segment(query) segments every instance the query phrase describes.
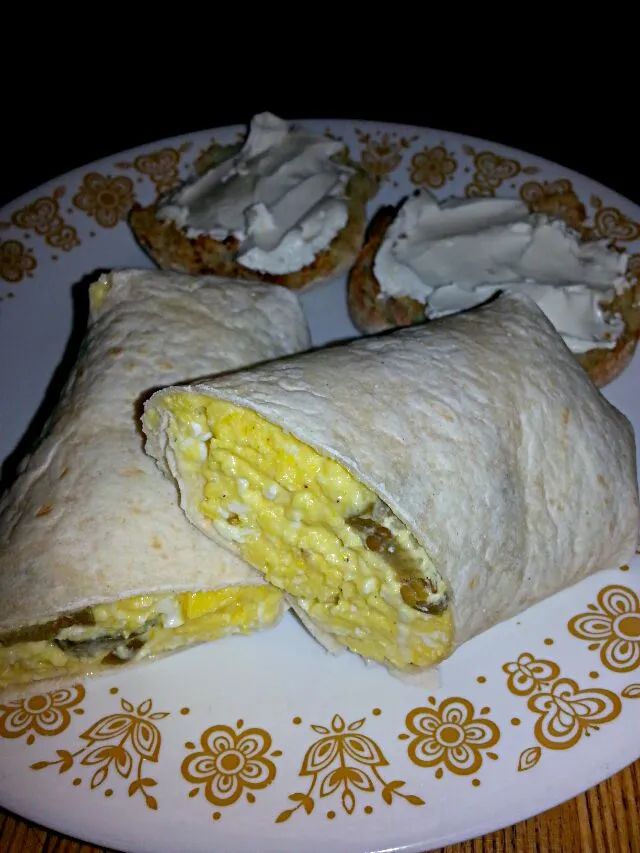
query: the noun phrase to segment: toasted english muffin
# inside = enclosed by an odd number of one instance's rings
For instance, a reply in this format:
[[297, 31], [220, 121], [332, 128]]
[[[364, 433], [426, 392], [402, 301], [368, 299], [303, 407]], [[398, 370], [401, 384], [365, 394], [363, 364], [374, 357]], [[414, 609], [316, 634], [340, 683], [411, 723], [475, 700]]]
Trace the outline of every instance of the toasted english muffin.
[[[374, 267], [376, 255], [385, 238], [387, 230], [398, 212], [402, 202], [396, 206], [386, 206], [379, 209], [370, 222], [365, 241], [349, 274], [347, 288], [348, 307], [351, 319], [358, 330], [365, 334], [376, 334], [387, 330], [430, 322], [425, 316], [425, 304], [410, 297], [385, 296], [376, 277]], [[610, 301], [602, 303], [602, 307], [607, 311], [621, 316], [625, 326], [614, 349], [595, 348], [585, 353], [573, 354], [597, 387], [604, 387], [620, 375], [633, 358], [640, 336], [640, 280]]]
[[[250, 281], [260, 281], [283, 286], [295, 291], [302, 291], [347, 271], [353, 263], [363, 243], [367, 220], [366, 203], [377, 193], [378, 183], [358, 164], [351, 160], [346, 150], [334, 158], [355, 170], [346, 187], [347, 222], [325, 249], [316, 254], [312, 263], [292, 272], [275, 274], [257, 270], [244, 266], [235, 259], [241, 242], [233, 235], [219, 241], [207, 233], [191, 238], [184, 229], [171, 220], [158, 218], [158, 208], [164, 196], [158, 197], [152, 204], [145, 207], [135, 204], [129, 213], [129, 225], [138, 243], [160, 268], [194, 274], [210, 274]], [[221, 146], [215, 143], [200, 155], [194, 167], [195, 174], [199, 177], [239, 153], [241, 145]]]

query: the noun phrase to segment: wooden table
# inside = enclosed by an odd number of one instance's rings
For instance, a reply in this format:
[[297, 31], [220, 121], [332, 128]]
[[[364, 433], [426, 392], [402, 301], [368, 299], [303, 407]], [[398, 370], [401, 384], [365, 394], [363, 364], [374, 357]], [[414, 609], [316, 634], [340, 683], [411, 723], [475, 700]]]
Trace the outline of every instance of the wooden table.
[[[574, 799], [531, 819], [475, 840], [443, 848], [439, 853], [640, 853], [640, 760], [615, 776]], [[16, 818], [0, 809], [0, 853], [110, 853], [105, 849], [71, 840]], [[186, 848], [182, 853], [190, 853]], [[261, 853], [257, 848], [253, 853]]]

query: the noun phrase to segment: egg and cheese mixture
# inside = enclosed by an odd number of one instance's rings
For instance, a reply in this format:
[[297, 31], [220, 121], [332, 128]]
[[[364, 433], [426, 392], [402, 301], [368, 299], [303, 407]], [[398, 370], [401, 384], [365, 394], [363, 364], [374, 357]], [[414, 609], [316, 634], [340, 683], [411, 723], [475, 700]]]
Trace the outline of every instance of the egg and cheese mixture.
[[179, 649], [187, 646], [218, 639], [233, 634], [246, 634], [273, 626], [282, 613], [283, 596], [279, 590], [264, 584], [230, 587], [203, 592], [139, 596], [109, 604], [85, 608], [47, 623], [8, 631], [0, 632], [0, 688], [47, 678], [88, 675], [97, 668], [101, 669]]
[[262, 572], [271, 583], [291, 595], [308, 618], [346, 647], [364, 657], [401, 669], [430, 666], [447, 655], [452, 645], [453, 624], [447, 587], [421, 545], [383, 502], [341, 466], [248, 409], [203, 396], [176, 392], [162, 398], [161, 406], [170, 413], [169, 437], [189, 493], [200, 499], [198, 510], [223, 538], [235, 542], [242, 558]]

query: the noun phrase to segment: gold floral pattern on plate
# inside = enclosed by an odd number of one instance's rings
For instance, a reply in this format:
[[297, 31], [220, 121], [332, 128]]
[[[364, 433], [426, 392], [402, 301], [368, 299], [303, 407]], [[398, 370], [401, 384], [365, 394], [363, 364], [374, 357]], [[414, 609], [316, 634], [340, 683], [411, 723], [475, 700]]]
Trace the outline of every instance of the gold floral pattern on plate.
[[569, 750], [584, 738], [598, 731], [602, 725], [616, 719], [622, 710], [622, 703], [616, 693], [602, 688], [592, 688], [582, 689], [574, 679], [562, 676], [560, 666], [553, 661], [535, 658], [533, 654], [525, 651], [514, 661], [504, 664], [503, 670], [507, 675], [507, 688], [515, 695], [528, 697], [527, 708], [537, 716], [533, 732], [537, 745], [528, 747], [520, 753], [517, 768], [520, 772], [529, 770], [539, 763], [543, 749], [558, 750]]
[[570, 619], [567, 626], [570, 633], [579, 639], [589, 642], [587, 648], [591, 651], [598, 651], [603, 666], [615, 672], [626, 673], [635, 670], [640, 664], [640, 599], [635, 591], [625, 586], [611, 585], [601, 589], [597, 596], [597, 604], [588, 604], [585, 612], [580, 613]]
[[179, 180], [179, 168], [182, 155], [190, 150], [193, 144], [188, 140], [177, 148], [165, 147], [157, 151], [138, 155], [132, 162], [120, 161], [115, 164], [120, 169], [134, 169], [141, 174], [150, 178], [158, 193], [163, 193], [175, 186]]
[[[276, 823], [282, 823], [290, 819], [295, 812], [302, 808], [308, 816], [312, 813], [318, 800], [339, 796], [339, 801], [344, 813], [348, 815], [354, 814], [359, 794], [372, 795], [378, 791], [384, 803], [390, 807], [396, 797], [414, 806], [425, 805], [424, 800], [417, 795], [404, 793], [401, 789], [407, 784], [401, 779], [386, 781], [379, 769], [390, 765], [378, 744], [370, 737], [361, 732], [367, 718], [363, 718], [347, 724], [342, 716], [335, 714], [329, 726], [313, 724], [310, 728], [320, 736], [307, 750], [299, 771], [299, 776], [310, 780], [306, 791], [291, 793], [289, 799], [294, 805], [281, 812], [276, 819]], [[363, 810], [368, 814], [374, 809], [368, 804]], [[335, 815], [335, 811], [329, 811], [326, 816], [331, 820]]]
[[503, 666], [503, 671], [507, 673], [507, 689], [516, 696], [528, 696], [538, 688], [551, 683], [560, 676], [560, 667], [552, 661], [544, 659], [536, 659], [531, 653], [522, 653], [515, 662], [509, 662]]
[[15, 739], [26, 736], [26, 744], [32, 745], [38, 736], [49, 737], [61, 734], [69, 727], [73, 714], [81, 715], [85, 712], [79, 706], [85, 698], [85, 688], [78, 684], [70, 687], [21, 699], [11, 700], [0, 706], [0, 738]]
[[401, 165], [405, 153], [417, 139], [418, 135], [408, 136], [402, 136], [392, 131], [364, 131], [355, 127], [355, 135], [361, 147], [360, 161], [363, 167], [373, 179], [380, 183], [390, 179], [391, 174]]
[[592, 196], [589, 201], [594, 209], [593, 218], [593, 225], [588, 231], [587, 235], [589, 239], [606, 239], [614, 246], [618, 246], [622, 242], [631, 242], [640, 238], [640, 224], [628, 218], [617, 208], [605, 205], [598, 196]]
[[0, 241], [0, 278], [12, 284], [19, 284], [25, 277], [30, 275], [37, 267], [37, 262], [31, 251], [25, 248], [24, 243], [12, 239], [4, 241]]
[[25, 231], [33, 231], [38, 235], [44, 237], [46, 244], [54, 248], [67, 252], [80, 244], [76, 229], [65, 222], [60, 212], [60, 201], [64, 196], [66, 191], [65, 187], [57, 187], [50, 196], [43, 196], [28, 204], [12, 214], [11, 221], [13, 225]]
[[412, 763], [420, 767], [435, 768], [435, 778], [442, 779], [445, 769], [454, 775], [467, 776], [475, 774], [481, 769], [485, 756], [492, 760], [497, 760], [498, 756], [492, 749], [500, 741], [500, 730], [497, 724], [487, 718], [491, 708], [483, 707], [477, 714], [472, 703], [463, 697], [450, 697], [437, 704], [436, 697], [429, 697], [425, 706], [415, 708], [407, 714], [405, 722], [408, 731], [398, 735], [401, 740], [410, 740], [406, 750]]
[[92, 172], [85, 175], [77, 192], [73, 197], [73, 204], [95, 220], [102, 228], [113, 228], [121, 221], [125, 220], [129, 210], [134, 202], [133, 183], [131, 179], [125, 176], [113, 176]]
[[[193, 785], [188, 796], [195, 797], [202, 791], [206, 800], [213, 806], [226, 807], [238, 802], [244, 793], [247, 803], [255, 802], [254, 791], [268, 788], [275, 779], [277, 771], [273, 759], [282, 756], [281, 750], [272, 750], [272, 737], [265, 729], [254, 727], [244, 728], [244, 721], [240, 718], [234, 727], [221, 724], [208, 727], [201, 736], [199, 749], [193, 742], [187, 742], [187, 748], [194, 750], [182, 761], [181, 772], [184, 780]], [[221, 816], [220, 812], [213, 812], [213, 818], [217, 820]]]
[[[148, 698], [136, 707], [125, 699], [121, 699], [121, 710], [101, 718], [80, 735], [80, 739], [87, 742], [74, 751], [62, 749], [56, 750], [57, 759], [49, 761], [39, 761], [30, 765], [32, 769], [37, 771], [56, 766], [59, 774], [65, 773], [75, 766], [78, 758], [81, 767], [91, 769], [90, 790], [100, 789], [108, 780], [131, 780], [127, 789], [129, 798], [140, 792], [148, 809], [157, 810], [158, 804], [156, 798], [147, 791], [158, 784], [154, 778], [143, 774], [145, 762], [158, 764], [161, 746], [161, 735], [156, 722], [169, 716], [169, 712], [154, 712], [152, 700]], [[104, 794], [108, 797], [114, 793], [112, 788], [104, 788]], [[83, 778], [77, 777], [73, 785], [80, 785]]]
[[514, 159], [503, 157], [489, 150], [477, 152], [472, 146], [465, 144], [462, 148], [463, 152], [473, 160], [473, 167], [474, 171], [471, 179], [464, 189], [465, 196], [470, 198], [479, 197], [493, 197], [498, 189], [506, 182], [514, 179], [521, 174], [532, 175], [539, 173], [540, 169], [535, 166], [523, 166]]
[[433, 189], [441, 189], [448, 180], [452, 180], [458, 167], [458, 163], [453, 154], [448, 151], [443, 144], [431, 147], [426, 147], [412, 156], [409, 168], [410, 180], [418, 186]]
[[566, 179], [559, 179], [552, 181], [532, 181], [523, 183], [520, 187], [519, 194], [522, 201], [526, 203], [530, 211], [545, 214], [551, 217], [562, 219], [573, 229], [579, 233], [583, 233], [587, 212], [586, 207], [578, 197], [570, 180]]

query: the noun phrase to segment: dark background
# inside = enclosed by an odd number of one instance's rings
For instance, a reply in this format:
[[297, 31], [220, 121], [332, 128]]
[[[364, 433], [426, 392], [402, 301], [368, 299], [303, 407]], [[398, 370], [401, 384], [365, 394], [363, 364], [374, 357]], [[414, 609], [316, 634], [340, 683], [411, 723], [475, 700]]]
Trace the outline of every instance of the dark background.
[[91, 79], [88, 88], [52, 93], [40, 99], [23, 99], [17, 90], [9, 91], [3, 134], [5, 142], [0, 188], [0, 205], [64, 172], [105, 156], [166, 137], [229, 124], [245, 124], [252, 114], [267, 109], [286, 118], [339, 118], [368, 119], [433, 127], [499, 142], [538, 155], [586, 175], [640, 203], [640, 171], [637, 166], [638, 134], [635, 128], [635, 105], [624, 96], [603, 86], [598, 92], [563, 79], [524, 82], [505, 92], [491, 76], [472, 85], [439, 84], [435, 90], [394, 91], [390, 86], [385, 94], [336, 89], [330, 97], [310, 92], [302, 98], [277, 94], [287, 87], [240, 90], [223, 97], [214, 85], [204, 97], [190, 88], [164, 90], [157, 79], [152, 88], [142, 92], [123, 78]]

